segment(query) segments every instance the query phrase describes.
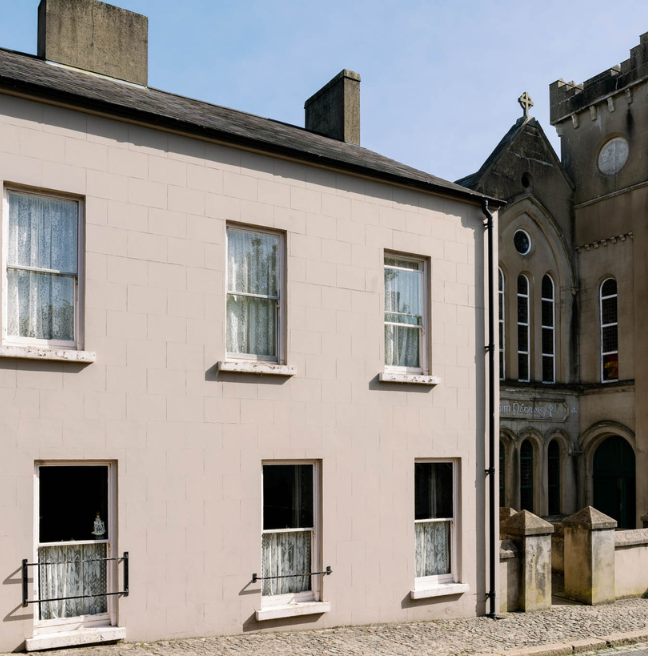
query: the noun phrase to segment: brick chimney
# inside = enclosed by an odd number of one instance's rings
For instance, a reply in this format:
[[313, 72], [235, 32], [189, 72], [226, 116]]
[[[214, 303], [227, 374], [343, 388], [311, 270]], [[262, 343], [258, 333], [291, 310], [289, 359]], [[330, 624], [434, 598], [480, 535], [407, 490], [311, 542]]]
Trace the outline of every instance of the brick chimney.
[[323, 87], [305, 102], [305, 129], [339, 140], [360, 145], [360, 74], [344, 69]]
[[95, 0], [41, 0], [38, 12], [38, 56], [44, 59], [146, 86], [148, 81], [148, 21], [147, 17]]

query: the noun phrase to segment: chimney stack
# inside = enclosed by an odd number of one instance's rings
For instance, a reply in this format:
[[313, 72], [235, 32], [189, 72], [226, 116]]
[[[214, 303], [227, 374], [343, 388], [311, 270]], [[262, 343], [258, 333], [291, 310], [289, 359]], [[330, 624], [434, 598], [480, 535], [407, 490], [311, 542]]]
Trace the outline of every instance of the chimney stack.
[[305, 126], [307, 130], [349, 143], [360, 144], [360, 74], [344, 69], [328, 83], [306, 101], [305, 106]]
[[148, 21], [147, 17], [95, 0], [41, 0], [38, 11], [38, 56], [47, 60], [146, 86], [148, 82]]

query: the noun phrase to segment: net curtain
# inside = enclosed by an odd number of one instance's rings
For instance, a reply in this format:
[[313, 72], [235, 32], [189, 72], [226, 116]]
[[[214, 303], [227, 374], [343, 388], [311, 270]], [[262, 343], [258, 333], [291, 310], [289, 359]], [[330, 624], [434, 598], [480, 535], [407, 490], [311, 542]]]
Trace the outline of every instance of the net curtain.
[[[227, 352], [232, 353], [252, 354], [260, 356], [277, 357], [277, 300], [263, 297], [279, 297], [278, 262], [279, 238], [273, 235], [236, 230], [228, 230], [228, 291], [227, 314]], [[258, 295], [252, 297], [240, 293]]]
[[[421, 326], [422, 321], [421, 300], [421, 273], [417, 270], [407, 271], [385, 268], [385, 321], [404, 324], [410, 324], [414, 327], [385, 325], [385, 363], [389, 366], [409, 367], [416, 368], [420, 367], [419, 345], [420, 341], [420, 328], [413, 326]], [[405, 266], [410, 268], [414, 265], [410, 261], [386, 260], [386, 264], [394, 266]]]
[[[107, 592], [106, 561], [96, 560], [107, 556], [107, 544], [89, 545], [69, 545], [40, 547], [38, 551], [39, 557], [39, 599], [57, 599], [63, 597], [100, 594]], [[107, 612], [107, 596], [98, 596], [84, 599], [70, 599], [39, 604], [41, 620], [59, 619]]]
[[[67, 341], [74, 341], [75, 287], [77, 263], [78, 206], [76, 202], [27, 194], [9, 193], [9, 208], [7, 292], [8, 334], [12, 336]], [[54, 275], [12, 268], [12, 266], [59, 270], [70, 275]]]

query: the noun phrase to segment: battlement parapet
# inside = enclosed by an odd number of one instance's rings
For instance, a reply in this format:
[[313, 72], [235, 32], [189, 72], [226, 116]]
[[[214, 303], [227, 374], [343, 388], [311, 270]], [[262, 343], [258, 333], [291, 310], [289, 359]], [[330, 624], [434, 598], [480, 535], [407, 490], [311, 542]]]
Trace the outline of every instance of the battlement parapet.
[[574, 114], [603, 99], [620, 92], [632, 85], [648, 77], [648, 31], [640, 36], [640, 44], [630, 50], [630, 58], [618, 65], [604, 71], [580, 84], [565, 82], [562, 78], [550, 85], [550, 123], [554, 125]]

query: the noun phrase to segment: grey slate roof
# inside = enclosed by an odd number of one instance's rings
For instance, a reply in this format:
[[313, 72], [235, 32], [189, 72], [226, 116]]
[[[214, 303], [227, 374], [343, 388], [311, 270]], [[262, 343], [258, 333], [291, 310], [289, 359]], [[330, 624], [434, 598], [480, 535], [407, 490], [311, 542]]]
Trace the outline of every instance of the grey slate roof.
[[[135, 85], [52, 64], [34, 56], [0, 48], [0, 91], [8, 90], [63, 103], [88, 110], [94, 110], [119, 118], [135, 119], [150, 125], [167, 128], [305, 161], [469, 201], [481, 203], [485, 196], [456, 184], [407, 166], [359, 146], [316, 134], [299, 127], [147, 87]], [[501, 201], [488, 198], [493, 206], [503, 205]]]

